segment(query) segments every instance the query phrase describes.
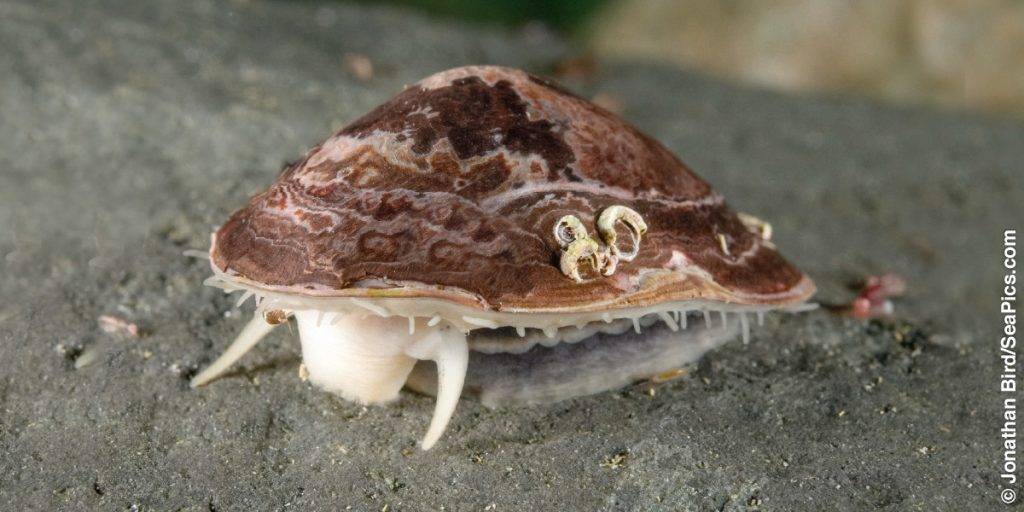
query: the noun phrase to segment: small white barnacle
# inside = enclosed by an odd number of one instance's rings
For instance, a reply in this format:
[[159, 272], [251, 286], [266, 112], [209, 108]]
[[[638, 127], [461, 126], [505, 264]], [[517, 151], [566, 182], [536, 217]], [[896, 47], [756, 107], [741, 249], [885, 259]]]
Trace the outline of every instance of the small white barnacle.
[[[607, 208], [601, 213], [597, 221], [597, 230], [613, 256], [618, 260], [627, 261], [632, 261], [639, 251], [641, 238], [647, 231], [647, 226], [641, 215], [632, 209], [621, 205], [615, 205]], [[621, 251], [618, 246], [616, 226], [617, 222], [622, 222], [630, 231], [633, 238], [632, 246], [628, 252]]]
[[[598, 233], [603, 244], [588, 235], [587, 231], [577, 216], [569, 215], [564, 216], [555, 223], [554, 234], [562, 250], [560, 266], [563, 273], [578, 282], [583, 280], [579, 272], [579, 262], [583, 259], [589, 259], [595, 271], [607, 276], [612, 275], [616, 270], [619, 261], [632, 261], [638, 253], [641, 237], [647, 232], [647, 225], [639, 213], [625, 206], [616, 205], [607, 208], [601, 213], [596, 222]], [[632, 234], [632, 247], [624, 252], [618, 248], [616, 226], [618, 222], [622, 222]]]
[[716, 238], [723, 253], [727, 256], [731, 255], [727, 239], [724, 234], [718, 233], [720, 234], [716, 234]]
[[773, 232], [771, 224], [759, 218], [749, 214], [738, 211], [737, 216], [741, 222], [748, 230], [756, 234], [764, 241], [770, 241], [772, 237]]
[[568, 248], [572, 242], [583, 239], [589, 239], [589, 235], [579, 218], [573, 215], [565, 215], [556, 222], [554, 229], [554, 235], [560, 246], [564, 249]]
[[605, 255], [601, 246], [590, 237], [578, 239], [570, 243], [563, 251], [560, 260], [560, 268], [563, 273], [578, 282], [583, 281], [579, 271], [579, 264], [581, 260], [588, 260], [595, 271], [601, 271], [605, 263]]

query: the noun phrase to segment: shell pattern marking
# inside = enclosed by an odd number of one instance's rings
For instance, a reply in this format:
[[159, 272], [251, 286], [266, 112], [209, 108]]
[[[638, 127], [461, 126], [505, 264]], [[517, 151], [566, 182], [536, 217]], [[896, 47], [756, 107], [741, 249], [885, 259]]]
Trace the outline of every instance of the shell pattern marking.
[[[464, 67], [436, 74], [411, 87], [310, 150], [302, 160], [286, 169], [268, 191], [257, 196], [218, 231], [213, 263], [267, 285], [338, 289], [369, 283], [425, 283], [469, 291], [488, 307], [528, 303], [536, 296], [551, 304], [584, 294], [592, 298], [611, 297], [636, 288], [644, 269], [696, 269], [723, 287], [758, 294], [781, 293], [793, 287], [803, 277], [726, 207], [722, 198], [661, 145], [613, 115], [544, 80], [516, 70], [494, 67]], [[551, 234], [556, 222], [568, 214], [593, 227], [602, 209], [623, 204], [639, 213], [650, 228], [636, 257], [609, 276], [596, 276], [581, 283], [565, 278], [559, 268], [560, 244]]]

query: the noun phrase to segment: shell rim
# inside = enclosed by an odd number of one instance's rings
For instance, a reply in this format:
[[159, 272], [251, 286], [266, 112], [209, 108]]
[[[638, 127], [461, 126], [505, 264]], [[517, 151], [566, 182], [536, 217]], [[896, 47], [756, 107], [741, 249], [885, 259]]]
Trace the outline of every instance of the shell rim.
[[235, 283], [239, 287], [269, 294], [284, 294], [318, 299], [337, 298], [376, 298], [441, 299], [480, 310], [520, 314], [571, 313], [602, 311], [646, 305], [653, 306], [663, 302], [690, 300], [705, 300], [737, 305], [788, 306], [804, 303], [816, 293], [816, 284], [805, 274], [801, 273], [801, 280], [781, 293], [761, 294], [736, 292], [716, 283], [710, 275], [698, 268], [690, 272], [660, 268], [642, 268], [638, 273], [640, 280], [639, 286], [612, 299], [580, 302], [575, 305], [532, 307], [524, 300], [521, 306], [506, 306], [490, 303], [480, 296], [464, 289], [451, 286], [441, 286], [412, 281], [381, 281], [393, 286], [384, 288], [356, 286], [338, 289], [321, 286], [313, 289], [308, 285], [270, 285], [247, 278], [231, 270], [218, 268], [213, 255], [217, 246], [214, 232], [208, 256], [214, 276]]

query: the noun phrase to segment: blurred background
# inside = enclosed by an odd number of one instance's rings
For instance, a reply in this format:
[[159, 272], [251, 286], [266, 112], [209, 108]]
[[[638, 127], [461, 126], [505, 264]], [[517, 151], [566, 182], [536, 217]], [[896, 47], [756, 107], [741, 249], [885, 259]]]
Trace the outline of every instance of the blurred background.
[[433, 15], [522, 28], [557, 31], [575, 41], [582, 54], [561, 69], [565, 74], [585, 74], [599, 58], [609, 57], [661, 62], [701, 71], [723, 79], [784, 90], [858, 94], [893, 103], [926, 104], [1024, 119], [1024, 0], [575, 0], [561, 1], [527, 0], [386, 0], [390, 3], [428, 12]]

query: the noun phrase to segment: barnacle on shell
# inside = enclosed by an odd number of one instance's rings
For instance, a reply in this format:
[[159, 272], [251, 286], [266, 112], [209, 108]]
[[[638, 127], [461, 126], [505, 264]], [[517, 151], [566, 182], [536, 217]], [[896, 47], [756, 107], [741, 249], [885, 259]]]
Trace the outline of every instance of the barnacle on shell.
[[[614, 205], [603, 210], [597, 221], [597, 228], [600, 235], [614, 256], [620, 261], [632, 261], [639, 251], [641, 238], [647, 231], [647, 225], [641, 215], [632, 209], [621, 205]], [[616, 226], [617, 222], [622, 222], [629, 230], [633, 238], [631, 251], [623, 252], [618, 247]]]
[[565, 215], [556, 222], [554, 230], [555, 237], [559, 244], [563, 249], [568, 248], [572, 242], [583, 239], [589, 239], [588, 233], [581, 220], [574, 215]]
[[603, 271], [606, 264], [607, 255], [600, 245], [589, 237], [577, 239], [571, 242], [563, 251], [560, 260], [560, 267], [562, 272], [577, 282], [582, 282], [583, 280], [580, 274], [579, 263], [582, 261], [587, 261], [595, 271]]
[[[617, 270], [619, 261], [632, 261], [639, 251], [641, 238], [647, 230], [647, 226], [640, 214], [630, 208], [620, 205], [614, 205], [603, 210], [597, 220], [597, 232], [603, 244], [590, 237], [579, 219], [571, 215], [564, 216], [555, 224], [555, 235], [563, 250], [560, 260], [560, 267], [563, 273], [578, 283], [583, 282], [579, 269], [579, 262], [584, 259], [590, 262], [593, 269], [605, 276], [610, 276]], [[626, 226], [632, 237], [632, 245], [629, 251], [623, 252], [618, 246], [619, 241], [616, 226], [620, 222]]]
[[753, 215], [742, 212], [737, 212], [738, 219], [750, 230], [760, 236], [763, 241], [770, 241], [773, 233], [771, 224]]

